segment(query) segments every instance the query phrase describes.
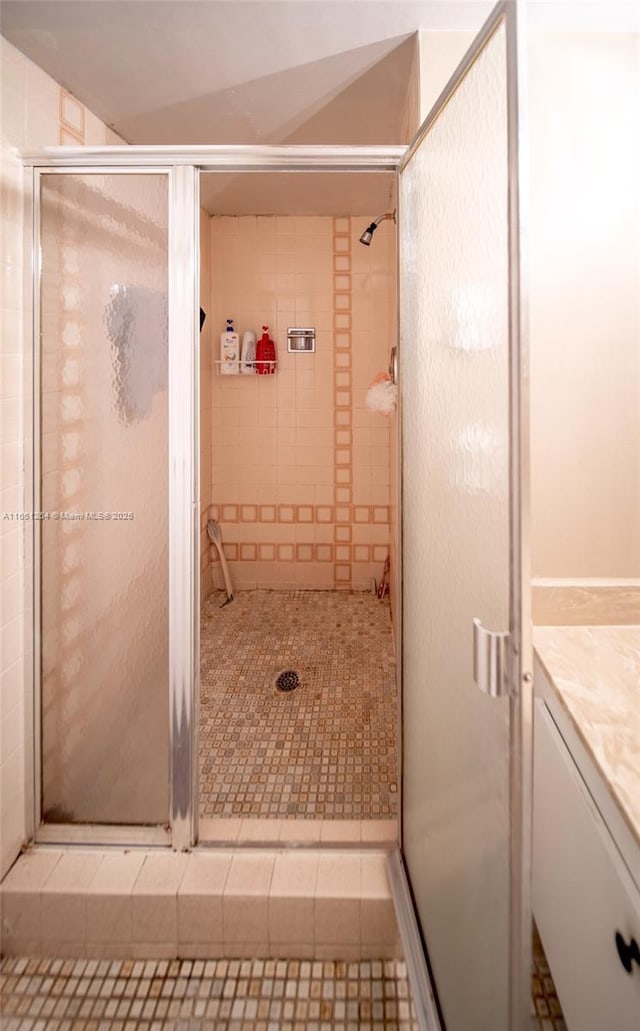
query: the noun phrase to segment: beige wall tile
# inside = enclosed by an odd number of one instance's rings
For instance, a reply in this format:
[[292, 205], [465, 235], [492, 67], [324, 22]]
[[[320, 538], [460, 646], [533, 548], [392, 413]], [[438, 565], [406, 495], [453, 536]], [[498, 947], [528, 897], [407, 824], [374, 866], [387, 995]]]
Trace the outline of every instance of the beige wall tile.
[[191, 855], [180, 888], [178, 899], [178, 939], [180, 943], [216, 944], [217, 951], [211, 955], [221, 954], [223, 938], [223, 921], [222, 898], [231, 863], [231, 856], [223, 853], [208, 854], [203, 851]]
[[359, 854], [354, 854], [334, 852], [323, 852], [319, 858], [316, 897], [332, 899], [341, 898], [358, 898], [361, 890], [361, 858]]
[[40, 939], [23, 939], [11, 937], [7, 937], [3, 942], [3, 955], [20, 957], [25, 956], [33, 956], [37, 955], [41, 945]]
[[224, 891], [225, 896], [266, 896], [269, 891], [274, 868], [275, 858], [271, 852], [248, 852], [241, 853], [234, 853]]
[[360, 900], [351, 898], [321, 897], [316, 896], [314, 911], [314, 933], [316, 954], [319, 955], [318, 949], [331, 945], [334, 949], [333, 957], [336, 955], [336, 946], [348, 945], [359, 946], [360, 940]]
[[[268, 933], [270, 946], [292, 942], [310, 947], [314, 946], [314, 897], [297, 897], [275, 896], [271, 895], [269, 899], [269, 909], [268, 913], [269, 925]], [[300, 953], [296, 950], [294, 953], [297, 957]]]
[[387, 855], [383, 853], [363, 853], [361, 867], [361, 891], [362, 899], [390, 899], [390, 894], [387, 869]]
[[147, 895], [176, 895], [189, 864], [189, 856], [184, 853], [171, 853], [163, 854], [159, 853], [146, 856], [132, 890], [134, 896]]
[[391, 843], [397, 841], [398, 837], [398, 828], [396, 820], [362, 820], [361, 831], [362, 842], [380, 842]]
[[139, 942], [134, 940], [129, 947], [129, 951], [125, 951], [124, 955], [128, 958], [137, 959], [172, 959], [178, 957], [178, 949], [175, 941], [157, 941]]
[[41, 931], [43, 947], [50, 947], [54, 943], [74, 943], [79, 947], [83, 946], [86, 940], [85, 898], [81, 893], [76, 894], [57, 892], [51, 894], [47, 891], [41, 898]]
[[[41, 900], [39, 892], [24, 892], [16, 891], [6, 894], [3, 889], [1, 904], [2, 921], [1, 926], [2, 948], [3, 953], [12, 954], [8, 950], [12, 948], [11, 942], [28, 941], [38, 944], [33, 954], [37, 954], [41, 938]], [[13, 954], [15, 954], [15, 944]]]
[[268, 897], [257, 894], [244, 896], [239, 894], [230, 894], [226, 892], [223, 899], [223, 935], [226, 954], [233, 954], [233, 946], [242, 943], [253, 943], [267, 947], [268, 939]]
[[47, 893], [78, 894], [87, 890], [94, 879], [103, 858], [102, 853], [90, 851], [85, 852], [75, 850], [62, 853], [58, 861], [47, 878], [44, 886]]
[[[312, 899], [315, 893], [317, 878], [319, 858], [319, 853], [314, 851], [296, 852], [280, 852], [276, 857], [270, 891], [270, 898], [282, 897], [286, 898], [297, 897], [304, 897]], [[299, 940], [296, 938], [291, 938], [287, 940]]]
[[134, 894], [131, 898], [131, 929], [132, 941], [139, 943], [152, 942], [159, 943], [176, 948], [178, 937], [178, 905], [177, 894], [166, 894], [159, 895], [153, 894]]
[[243, 819], [241, 825], [238, 836], [238, 841], [243, 842], [265, 842], [277, 841], [279, 837], [281, 829], [281, 820], [276, 820], [255, 818], [253, 819]]
[[85, 900], [86, 910], [86, 939], [88, 944], [115, 946], [119, 944], [131, 946], [132, 933], [131, 896], [128, 894], [106, 893], [87, 895]]
[[177, 935], [180, 946], [184, 943], [215, 944], [221, 953], [223, 940], [223, 908], [222, 895], [204, 894], [181, 894], [178, 898], [178, 926]]
[[214, 842], [218, 841], [229, 842], [237, 840], [239, 833], [242, 820], [238, 818], [220, 818], [210, 819], [206, 818], [199, 821], [199, 836], [200, 842]]
[[[247, 324], [258, 331], [267, 312], [278, 309], [276, 323], [270, 322], [279, 346], [279, 371], [275, 377], [232, 378], [212, 375], [212, 468], [211, 497], [221, 502], [316, 504], [333, 503], [336, 477], [365, 494], [364, 503], [389, 502], [388, 479], [381, 469], [389, 463], [388, 438], [378, 451], [371, 445], [352, 462], [334, 464], [333, 404], [336, 389], [342, 389], [344, 426], [351, 421], [351, 405], [362, 410], [360, 420], [368, 431], [380, 418], [364, 410], [364, 393], [374, 374], [387, 366], [393, 298], [395, 250], [384, 246], [377, 257], [363, 256], [365, 270], [358, 281], [348, 273], [351, 252], [357, 244], [360, 221], [344, 217], [346, 227], [336, 238], [345, 251], [346, 271], [339, 262], [334, 268], [334, 219], [322, 219], [322, 229], [315, 229], [316, 218], [261, 219], [270, 228], [257, 230], [254, 216], [211, 219], [210, 251], [215, 332], [212, 351], [229, 310], [233, 309], [240, 334]], [[290, 578], [275, 564], [252, 573], [232, 559], [232, 576], [238, 587], [295, 585], [299, 587], [333, 588], [332, 560], [312, 562], [305, 554]], [[317, 332], [317, 349], [314, 355], [291, 355], [286, 352], [286, 327], [297, 324], [315, 325]], [[307, 544], [297, 533], [276, 536], [261, 522], [253, 525], [252, 539], [224, 525], [225, 539], [255, 544], [294, 541]], [[334, 307], [339, 308], [336, 318], [351, 321], [352, 299], [357, 296], [359, 307], [353, 332], [354, 351], [334, 351]], [[253, 461], [256, 426], [260, 434], [260, 464]], [[371, 331], [372, 319], [385, 320], [384, 330]], [[334, 380], [334, 360], [341, 365], [343, 380]], [[261, 431], [276, 429], [277, 442]], [[259, 237], [261, 241], [258, 256], [254, 244]]]
[[207, 941], [201, 942], [188, 942], [180, 940], [179, 945], [179, 954], [181, 958], [190, 959], [218, 959], [224, 956], [224, 947], [222, 941], [216, 942]]
[[399, 936], [392, 899], [374, 898], [362, 898], [360, 914], [361, 924], [361, 943], [370, 947], [374, 955], [378, 955], [375, 950], [375, 946], [382, 944], [399, 947]]
[[232, 855], [227, 852], [210, 852], [201, 850], [191, 854], [179, 887], [179, 893], [180, 897], [189, 896], [221, 895], [225, 889], [232, 861]]
[[12, 868], [2, 883], [2, 896], [17, 893], [39, 893], [61, 858], [62, 853], [55, 850], [39, 849], [25, 853]]
[[344, 842], [353, 843], [359, 843], [361, 839], [361, 821], [357, 820], [334, 820], [328, 819], [323, 822], [321, 838], [323, 843], [340, 843]]
[[319, 820], [308, 820], [283, 820], [280, 837], [281, 842], [286, 843], [320, 842], [323, 823], [325, 821]]
[[97, 895], [130, 896], [145, 861], [146, 857], [144, 853], [136, 852], [115, 852], [105, 854], [88, 886], [87, 890], [90, 895]]

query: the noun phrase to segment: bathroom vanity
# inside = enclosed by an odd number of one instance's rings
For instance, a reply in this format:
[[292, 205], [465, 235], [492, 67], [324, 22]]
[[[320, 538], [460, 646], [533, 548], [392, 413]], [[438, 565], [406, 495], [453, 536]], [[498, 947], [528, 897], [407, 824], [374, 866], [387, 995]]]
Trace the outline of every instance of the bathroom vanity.
[[640, 626], [553, 626], [535, 628], [534, 793], [533, 908], [569, 1031], [635, 1031], [640, 1024], [640, 953], [634, 943], [640, 943]]

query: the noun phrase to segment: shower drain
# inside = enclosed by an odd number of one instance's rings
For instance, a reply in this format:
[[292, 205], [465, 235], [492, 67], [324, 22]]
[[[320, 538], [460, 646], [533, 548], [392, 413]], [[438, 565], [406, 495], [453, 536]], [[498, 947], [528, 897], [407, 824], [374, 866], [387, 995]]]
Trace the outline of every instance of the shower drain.
[[300, 682], [298, 673], [294, 670], [284, 670], [276, 677], [275, 684], [277, 690], [283, 692], [288, 692], [292, 691], [298, 687]]

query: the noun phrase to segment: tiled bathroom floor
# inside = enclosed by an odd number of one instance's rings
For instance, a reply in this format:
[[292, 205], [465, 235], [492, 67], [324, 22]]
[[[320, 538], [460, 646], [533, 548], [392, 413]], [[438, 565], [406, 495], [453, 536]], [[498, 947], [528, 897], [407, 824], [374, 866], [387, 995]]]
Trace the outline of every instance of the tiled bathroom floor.
[[149, 961], [34, 959], [4, 959], [0, 966], [0, 1009], [3, 1031], [169, 1031], [317, 1031], [330, 1028], [334, 1031], [413, 1031], [416, 1025], [403, 961], [331, 962], [284, 960]]
[[[0, 962], [0, 1020], [3, 1031], [221, 1031], [355, 1031], [414, 1031], [416, 1025], [404, 961], [386, 960], [358, 962], [279, 960], [230, 960], [190, 961], [6, 958]], [[567, 1031], [540, 939], [534, 929], [531, 1031]]]
[[532, 965], [531, 1010], [532, 1014], [531, 1025], [531, 1031], [567, 1031], [567, 1026], [564, 1020], [562, 1010], [537, 928], [534, 922], [533, 931]]
[[[393, 648], [389, 604], [366, 592], [292, 591], [240, 591], [233, 602], [221, 608], [225, 593], [216, 590], [203, 604], [201, 634], [200, 782], [200, 817], [247, 817], [285, 819], [385, 820], [397, 816], [396, 701]], [[301, 685], [289, 693], [278, 692], [273, 682], [285, 668], [298, 671]]]

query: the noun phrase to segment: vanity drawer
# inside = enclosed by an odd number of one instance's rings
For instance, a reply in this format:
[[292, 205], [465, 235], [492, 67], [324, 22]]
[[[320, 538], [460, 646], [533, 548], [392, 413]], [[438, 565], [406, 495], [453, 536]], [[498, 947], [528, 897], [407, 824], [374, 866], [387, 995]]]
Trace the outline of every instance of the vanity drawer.
[[570, 754], [543, 701], [535, 701], [534, 756], [533, 909], [569, 1031], [637, 1031], [640, 1015], [640, 966], [633, 962], [631, 974], [626, 973], [616, 947], [615, 935], [618, 930], [628, 945], [633, 937], [640, 944], [640, 896], [628, 872]]

